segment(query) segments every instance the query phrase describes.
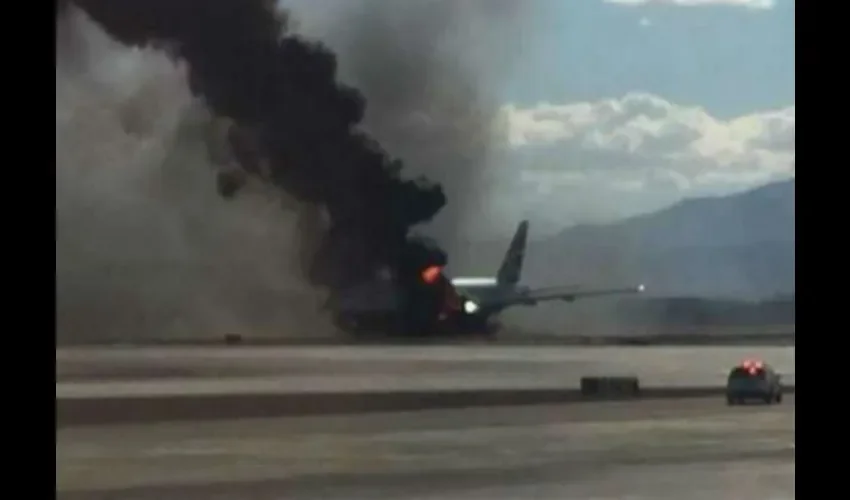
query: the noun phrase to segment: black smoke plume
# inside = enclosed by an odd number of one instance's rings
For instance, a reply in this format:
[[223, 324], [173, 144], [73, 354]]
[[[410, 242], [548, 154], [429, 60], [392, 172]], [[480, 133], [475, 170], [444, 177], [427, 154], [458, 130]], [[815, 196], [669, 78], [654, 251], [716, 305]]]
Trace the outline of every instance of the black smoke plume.
[[298, 30], [311, 34], [333, 47], [339, 57], [341, 77], [362, 91], [369, 99], [364, 126], [391, 151], [405, 159], [406, 171], [425, 175], [442, 183], [450, 202], [428, 226], [427, 232], [452, 252], [455, 267], [468, 255], [470, 240], [476, 237], [488, 215], [481, 207], [487, 206], [487, 191], [502, 144], [498, 127], [501, 100], [497, 86], [513, 77], [513, 66], [524, 52], [518, 47], [529, 38], [528, 23], [535, 14], [536, 4], [506, 0], [408, 0], [389, 3], [385, 0], [322, 0], [322, 14], [312, 14], [320, 18], [297, 17]]
[[[202, 98], [214, 114], [236, 122], [230, 138], [242, 168], [247, 175], [259, 175], [258, 161], [244, 144], [253, 142], [255, 148], [268, 162], [263, 178], [302, 202], [323, 206], [329, 224], [307, 273], [314, 284], [337, 288], [371, 278], [383, 267], [405, 276], [426, 263], [445, 263], [444, 251], [408, 237], [411, 226], [431, 220], [447, 201], [442, 187], [424, 180], [403, 180], [401, 161], [390, 156], [379, 144], [357, 128], [365, 112], [365, 100], [357, 90], [337, 82], [335, 55], [323, 45], [288, 33], [286, 15], [276, 11], [274, 1], [258, 0], [77, 0], [73, 1], [116, 40], [131, 46], [156, 45], [187, 62], [191, 92]], [[239, 178], [220, 178], [220, 194], [231, 197], [239, 191]], [[239, 135], [246, 133], [252, 138], [239, 140]]]

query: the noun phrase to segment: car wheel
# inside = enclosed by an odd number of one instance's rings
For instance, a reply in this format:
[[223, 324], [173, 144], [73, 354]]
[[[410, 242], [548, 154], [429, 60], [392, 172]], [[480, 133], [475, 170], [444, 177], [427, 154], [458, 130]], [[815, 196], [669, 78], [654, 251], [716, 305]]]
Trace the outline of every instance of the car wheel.
[[727, 405], [731, 406], [736, 404], [736, 402], [734, 398], [730, 396], [727, 396], [726, 401], [727, 401]]
[[778, 392], [775, 399], [776, 403], [781, 403], [783, 398], [782, 393], [780, 392]]
[[771, 393], [763, 398], [764, 403], [768, 405], [772, 405], [775, 400], [775, 398]]

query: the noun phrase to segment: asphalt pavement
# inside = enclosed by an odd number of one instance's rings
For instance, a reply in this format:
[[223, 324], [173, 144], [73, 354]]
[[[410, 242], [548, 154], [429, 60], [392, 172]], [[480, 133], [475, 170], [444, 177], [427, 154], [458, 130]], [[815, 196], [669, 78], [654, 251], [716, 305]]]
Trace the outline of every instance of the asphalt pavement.
[[154, 394], [259, 392], [274, 388], [279, 391], [339, 391], [433, 389], [531, 388], [576, 386], [582, 376], [635, 375], [647, 386], [678, 386], [722, 385], [730, 367], [746, 358], [759, 358], [775, 366], [792, 384], [795, 370], [795, 347], [556, 347], [450, 346], [411, 347], [369, 347], [242, 347], [84, 348], [56, 350], [57, 397], [85, 397], [150, 393]]
[[727, 407], [721, 398], [603, 403], [513, 408], [486, 408], [340, 416], [167, 423], [59, 429], [57, 437], [57, 497], [67, 499], [345, 499], [399, 498], [412, 499], [569, 499], [794, 498], [794, 396], [777, 406]]

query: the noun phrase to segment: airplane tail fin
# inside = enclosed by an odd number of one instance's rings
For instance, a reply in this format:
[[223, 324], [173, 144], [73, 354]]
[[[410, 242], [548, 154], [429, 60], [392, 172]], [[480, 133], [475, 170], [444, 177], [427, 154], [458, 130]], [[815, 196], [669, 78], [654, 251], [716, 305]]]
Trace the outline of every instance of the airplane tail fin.
[[521, 277], [521, 273], [524, 260], [529, 224], [528, 220], [523, 220], [518, 226], [498, 271], [497, 280], [498, 284], [512, 285], [518, 283]]

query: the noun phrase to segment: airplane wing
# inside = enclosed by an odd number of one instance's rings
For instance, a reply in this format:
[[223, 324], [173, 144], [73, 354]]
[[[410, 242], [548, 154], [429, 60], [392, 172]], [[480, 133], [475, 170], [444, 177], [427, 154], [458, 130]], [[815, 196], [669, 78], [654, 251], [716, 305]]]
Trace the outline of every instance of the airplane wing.
[[483, 299], [478, 305], [486, 309], [496, 309], [508, 307], [515, 305], [535, 305], [541, 302], [556, 300], [571, 302], [581, 298], [585, 298], [612, 295], [634, 294], [641, 293], [645, 290], [644, 284], [631, 287], [591, 289], [573, 286], [569, 287], [554, 287], [534, 289], [502, 296]]
[[562, 300], [570, 302], [580, 298], [610, 295], [633, 294], [642, 293], [645, 289], [644, 284], [631, 287], [599, 289], [585, 289], [578, 287], [559, 287], [543, 288], [529, 291], [524, 294], [526, 300], [531, 300], [535, 302], [554, 300]]

